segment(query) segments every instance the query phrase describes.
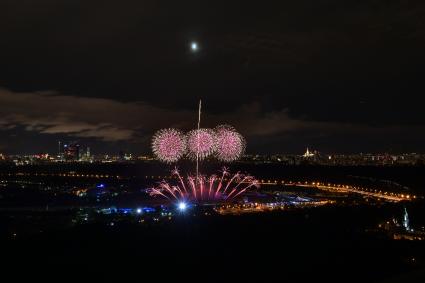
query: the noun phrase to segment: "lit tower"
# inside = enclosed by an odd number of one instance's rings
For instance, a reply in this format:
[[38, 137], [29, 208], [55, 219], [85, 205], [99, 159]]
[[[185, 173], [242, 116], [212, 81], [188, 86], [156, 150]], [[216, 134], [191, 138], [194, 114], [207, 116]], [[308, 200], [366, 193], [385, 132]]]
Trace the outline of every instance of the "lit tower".
[[311, 153], [308, 148], [307, 148], [305, 153], [304, 153], [303, 157], [308, 158], [313, 157], [315, 155], [312, 151]]
[[403, 223], [403, 227], [404, 227], [406, 231], [411, 231], [409, 224], [409, 219], [406, 207], [404, 207]]

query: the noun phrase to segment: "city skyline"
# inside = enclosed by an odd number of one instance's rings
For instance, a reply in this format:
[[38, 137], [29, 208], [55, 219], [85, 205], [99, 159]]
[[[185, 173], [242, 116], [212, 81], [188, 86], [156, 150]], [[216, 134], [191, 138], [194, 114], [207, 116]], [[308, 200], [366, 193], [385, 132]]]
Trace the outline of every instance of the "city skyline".
[[[39, 151], [32, 151], [27, 148], [22, 151], [0, 151], [0, 154], [7, 155], [24, 155], [28, 156], [33, 155], [48, 154], [52, 156], [59, 155], [64, 150], [63, 145], [77, 144], [79, 147], [81, 152], [88, 150], [94, 155], [118, 155], [121, 153], [133, 154], [137, 156], [154, 156], [150, 147], [146, 148], [146, 150], [135, 149], [134, 151], [130, 150], [129, 147], [123, 147], [115, 146], [108, 147], [108, 150], [102, 150], [104, 148], [102, 145], [100, 150], [94, 146], [98, 145], [96, 141], [89, 141], [82, 139], [71, 138], [67, 140], [58, 140], [50, 141]], [[244, 153], [242, 156], [253, 156], [257, 155], [259, 156], [296, 155], [306, 157], [307, 152], [313, 156], [313, 152], [314, 152], [324, 155], [397, 155], [416, 154], [421, 155], [425, 154], [425, 151], [402, 151], [386, 150], [366, 151], [357, 150], [349, 151], [323, 151], [319, 148], [310, 145], [306, 146], [300, 146], [300, 150], [298, 151], [265, 152], [261, 150], [257, 152], [251, 150]], [[58, 145], [62, 149], [58, 151]], [[183, 159], [189, 159], [186, 155]]]

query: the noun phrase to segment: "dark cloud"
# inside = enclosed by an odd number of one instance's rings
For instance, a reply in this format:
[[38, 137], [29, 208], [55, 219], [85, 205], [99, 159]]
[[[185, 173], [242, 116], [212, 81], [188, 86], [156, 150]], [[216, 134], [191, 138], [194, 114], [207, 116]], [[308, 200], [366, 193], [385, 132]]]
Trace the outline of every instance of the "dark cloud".
[[[2, 118], [0, 122], [0, 129], [9, 130], [22, 125], [26, 131], [31, 131], [43, 134], [66, 134], [71, 136], [84, 138], [91, 137], [106, 141], [134, 140], [142, 133], [151, 134], [154, 130], [164, 127], [179, 127], [187, 130], [192, 128], [196, 123], [197, 111], [171, 110], [155, 107], [142, 102], [119, 102], [114, 100], [99, 98], [91, 98], [61, 95], [53, 92], [27, 93], [17, 93], [0, 88], [0, 103], [2, 107], [0, 114]], [[302, 127], [306, 122], [291, 119], [285, 110], [267, 113], [263, 112], [258, 102], [246, 105], [242, 105], [229, 114], [205, 114], [207, 118], [205, 123], [212, 127], [222, 123], [232, 122], [248, 135], [269, 135]]]
[[[142, 102], [121, 102], [109, 99], [71, 96], [51, 92], [29, 93], [17, 93], [0, 88], [0, 103], [2, 107], [0, 111], [0, 131], [7, 132], [12, 132], [16, 129], [27, 132], [21, 136], [36, 135], [43, 135], [52, 140], [59, 138], [68, 140], [79, 139], [86, 142], [94, 139], [98, 145], [100, 142], [124, 144], [137, 152], [148, 152], [149, 141], [154, 131], [164, 127], [176, 127], [186, 131], [195, 127], [197, 115], [196, 111], [174, 110], [156, 107]], [[299, 119], [291, 117], [287, 108], [279, 111], [265, 111], [259, 103], [255, 102], [241, 105], [233, 111], [226, 113], [213, 113], [206, 111], [202, 117], [202, 126], [207, 127], [214, 127], [220, 124], [231, 123], [250, 141], [254, 141], [251, 151], [266, 151], [288, 152], [289, 149], [300, 150], [310, 143], [319, 144], [325, 149], [330, 149], [333, 140], [339, 140], [349, 137], [350, 142], [374, 139], [378, 141], [383, 138], [390, 140], [402, 134], [407, 141], [414, 132], [418, 140], [424, 139], [425, 135], [416, 135], [417, 132], [425, 132], [425, 126], [411, 126], [407, 127], [399, 125], [375, 127], [359, 124], [336, 122], [324, 122]], [[1, 147], [11, 150], [16, 144], [9, 144]], [[26, 143], [20, 143], [26, 149], [31, 144], [28, 139]], [[344, 151], [344, 146], [339, 148]]]

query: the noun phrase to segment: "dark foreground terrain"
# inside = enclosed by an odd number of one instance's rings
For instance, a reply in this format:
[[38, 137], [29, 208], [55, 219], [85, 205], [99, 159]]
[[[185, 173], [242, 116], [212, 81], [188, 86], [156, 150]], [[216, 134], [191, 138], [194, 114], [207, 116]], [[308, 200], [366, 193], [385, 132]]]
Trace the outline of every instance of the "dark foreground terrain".
[[[85, 166], [78, 165], [2, 168], [2, 185], [0, 193], [0, 276], [1, 282], [14, 282], [22, 279], [34, 281], [77, 281], [93, 279], [97, 282], [107, 281], [156, 282], [346, 282], [425, 282], [425, 241], [394, 240], [383, 232], [375, 232], [377, 225], [395, 217], [400, 220], [406, 206], [412, 227], [423, 230], [425, 225], [425, 206], [422, 200], [405, 203], [363, 203], [355, 206], [341, 201], [337, 205], [241, 215], [205, 215], [192, 210], [156, 221], [137, 222], [131, 217], [113, 221], [106, 215], [84, 222], [84, 215], [75, 215], [80, 206], [114, 205], [116, 201], [131, 206], [134, 201], [144, 201], [146, 196], [141, 193], [146, 186], [152, 185], [153, 179], [145, 179], [144, 175], [167, 174], [170, 168], [159, 168], [155, 165]], [[337, 168], [318, 167], [252, 166], [237, 165], [232, 170], [245, 170], [261, 178], [278, 178], [296, 180], [316, 180], [349, 183], [359, 182], [366, 186], [387, 186], [391, 189], [423, 195], [423, 175], [425, 167]], [[80, 188], [96, 188], [100, 181], [120, 194], [105, 200], [87, 197], [78, 197], [73, 193]], [[83, 174], [120, 174], [124, 178], [95, 180], [70, 177], [45, 176], [38, 173], [58, 174], [70, 171]]]
[[[332, 207], [297, 211], [256, 214], [237, 216], [210, 216], [194, 217], [188, 212], [168, 222], [160, 223], [132, 224], [124, 222], [112, 226], [99, 223], [80, 225], [71, 229], [54, 229], [36, 235], [8, 237], [2, 239], [2, 277], [37, 279], [57, 281], [67, 279], [125, 280], [140, 282], [169, 280], [181, 282], [190, 281], [202, 282], [209, 281], [221, 282], [230, 280], [234, 282], [247, 281], [266, 282], [271, 279], [281, 282], [423, 282], [425, 242], [393, 241], [383, 236], [366, 234], [364, 228], [375, 223], [382, 215], [382, 209], [367, 207], [350, 208]], [[398, 209], [388, 208], [388, 213]]]

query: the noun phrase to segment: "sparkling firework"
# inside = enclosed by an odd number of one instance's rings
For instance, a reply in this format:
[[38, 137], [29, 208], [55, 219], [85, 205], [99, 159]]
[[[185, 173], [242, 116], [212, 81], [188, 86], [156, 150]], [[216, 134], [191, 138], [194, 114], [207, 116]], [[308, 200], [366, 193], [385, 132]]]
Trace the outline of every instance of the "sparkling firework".
[[215, 140], [214, 131], [210, 129], [204, 129], [203, 128], [199, 129], [190, 131], [187, 135], [187, 143], [188, 155], [191, 159], [195, 160], [197, 159], [202, 160], [211, 155], [215, 150]]
[[190, 175], [185, 178], [181, 176], [178, 170], [174, 169], [171, 175], [177, 179], [177, 184], [173, 185], [164, 180], [155, 188], [150, 189], [150, 196], [160, 196], [172, 201], [177, 201], [181, 203], [188, 201], [196, 202], [221, 201], [231, 201], [237, 198], [247, 190], [253, 187], [259, 187], [259, 182], [252, 176], [239, 173], [239, 172], [233, 175], [224, 167], [220, 175], [212, 175], [208, 177], [201, 175], [198, 177]]
[[215, 154], [218, 159], [225, 162], [230, 162], [239, 159], [242, 155], [244, 153], [246, 144], [245, 140], [232, 126], [223, 125], [216, 127], [215, 132], [216, 145]]
[[185, 154], [187, 146], [186, 145], [186, 140], [184, 135], [181, 131], [174, 129], [171, 128], [167, 129], [163, 129], [156, 132], [153, 138], [152, 143], [152, 148], [153, 152], [158, 159], [163, 162], [170, 163], [176, 162]]

